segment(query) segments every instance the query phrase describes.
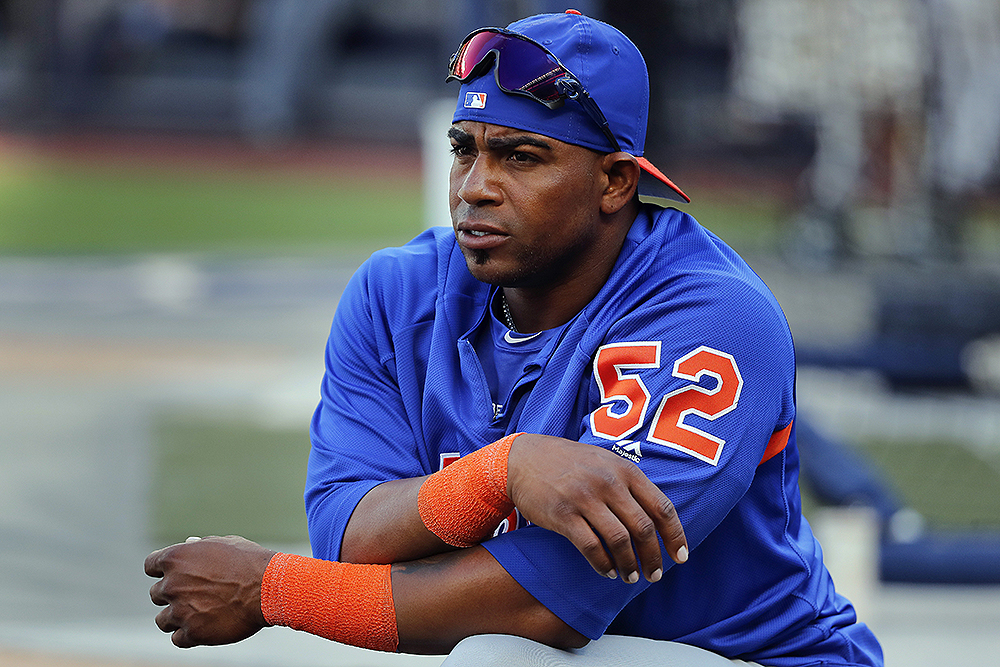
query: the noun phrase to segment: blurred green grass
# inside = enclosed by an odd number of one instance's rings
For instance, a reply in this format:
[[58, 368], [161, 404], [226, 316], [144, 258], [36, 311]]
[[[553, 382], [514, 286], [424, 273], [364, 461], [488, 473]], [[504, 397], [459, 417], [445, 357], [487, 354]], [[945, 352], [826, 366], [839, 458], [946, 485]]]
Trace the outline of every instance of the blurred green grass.
[[220, 535], [237, 534], [270, 544], [302, 544], [308, 541], [303, 500], [306, 466], [310, 445], [307, 424], [300, 428], [270, 428], [233, 416], [222, 418], [186, 413], [161, 414], [153, 428], [154, 456], [151, 497], [151, 536], [157, 544], [177, 543], [192, 535]]
[[[873, 439], [852, 445], [898, 496], [904, 505], [921, 513], [929, 528], [947, 531], [1000, 531], [1000, 453], [975, 452], [958, 442], [938, 441], [894, 441]], [[807, 518], [814, 514], [822, 505], [805, 481], [800, 478], [804, 514]]]
[[935, 441], [904, 443], [882, 440], [873, 440], [863, 444], [859, 449], [892, 484], [906, 504], [920, 512], [931, 526], [944, 528], [1000, 530], [1000, 453], [994, 451], [992, 455], [977, 453], [955, 442]]
[[406, 242], [422, 228], [421, 190], [418, 178], [333, 178], [316, 174], [256, 173], [233, 170], [210, 171], [203, 167], [191, 169], [139, 166], [90, 165], [71, 161], [28, 160], [0, 163], [0, 255], [114, 254], [199, 251], [246, 252], [305, 252], [334, 249], [344, 244], [396, 244]]
[[[424, 227], [421, 174], [381, 173], [370, 166], [351, 172], [346, 164], [331, 164], [329, 169], [286, 169], [234, 164], [214, 169], [204, 163], [157, 163], [153, 156], [112, 161], [46, 155], [0, 154], [0, 255], [106, 255], [169, 252], [238, 252], [254, 254], [307, 254], [360, 249], [366, 254], [378, 247], [404, 244]], [[744, 255], [774, 254], [780, 250], [794, 211], [790, 202], [776, 192], [725, 185], [692, 188], [693, 203], [680, 207]], [[993, 260], [1000, 254], [1000, 210], [995, 203], [977, 205], [965, 235], [970, 255]]]
[[[0, 160], [0, 255], [105, 255], [174, 252], [310, 253], [357, 247], [369, 249], [405, 243], [423, 228], [423, 194], [419, 175], [394, 175], [297, 173], [230, 168], [211, 170], [203, 164], [185, 168], [178, 165], [87, 163], [79, 159], [10, 159]], [[784, 212], [777, 198], [764, 194], [751, 197], [700, 192], [696, 203], [681, 207], [741, 252], [768, 252], [777, 248]]]

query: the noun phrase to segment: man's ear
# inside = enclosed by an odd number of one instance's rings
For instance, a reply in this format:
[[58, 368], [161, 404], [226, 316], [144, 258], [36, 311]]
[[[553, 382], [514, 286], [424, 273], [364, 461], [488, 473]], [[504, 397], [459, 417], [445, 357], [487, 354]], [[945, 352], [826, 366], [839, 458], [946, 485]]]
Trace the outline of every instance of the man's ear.
[[607, 186], [603, 194], [601, 206], [602, 213], [610, 215], [618, 212], [633, 199], [636, 193], [640, 174], [640, 168], [634, 156], [624, 152], [616, 152], [605, 155], [602, 161], [602, 167], [607, 175]]

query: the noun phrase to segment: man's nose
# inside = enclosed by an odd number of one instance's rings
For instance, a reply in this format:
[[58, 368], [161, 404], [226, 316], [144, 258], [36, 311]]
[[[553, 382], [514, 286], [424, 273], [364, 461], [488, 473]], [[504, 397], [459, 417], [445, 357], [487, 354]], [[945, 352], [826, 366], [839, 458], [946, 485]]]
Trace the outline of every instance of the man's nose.
[[497, 204], [501, 202], [503, 198], [502, 191], [497, 180], [496, 169], [487, 155], [481, 153], [464, 174], [460, 176], [461, 180], [457, 192], [458, 197], [468, 204], [477, 206], [482, 205]]

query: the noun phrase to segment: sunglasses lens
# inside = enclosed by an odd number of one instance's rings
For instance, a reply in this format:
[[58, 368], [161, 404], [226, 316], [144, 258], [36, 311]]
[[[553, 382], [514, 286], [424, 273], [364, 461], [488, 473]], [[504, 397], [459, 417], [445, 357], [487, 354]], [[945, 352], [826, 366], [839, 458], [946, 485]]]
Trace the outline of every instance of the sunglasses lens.
[[497, 43], [504, 41], [502, 36], [491, 32], [483, 31], [470, 36], [461, 48], [451, 67], [451, 75], [463, 80], [470, 76], [489, 51], [496, 47]]
[[563, 68], [535, 44], [512, 36], [485, 31], [474, 35], [466, 42], [452, 66], [451, 74], [461, 79], [467, 78], [491, 51], [496, 50], [499, 55], [497, 67], [497, 79], [501, 88], [511, 91], [519, 91], [528, 93], [542, 101], [551, 102], [560, 98], [560, 93], [554, 82], [566, 73]]

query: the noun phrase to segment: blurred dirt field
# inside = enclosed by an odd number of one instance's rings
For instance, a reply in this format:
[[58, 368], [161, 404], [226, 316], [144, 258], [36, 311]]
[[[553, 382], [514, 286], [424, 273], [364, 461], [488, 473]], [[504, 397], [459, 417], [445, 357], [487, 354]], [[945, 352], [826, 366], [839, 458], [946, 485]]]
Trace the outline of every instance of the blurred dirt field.
[[44, 653], [24, 652], [13, 652], [0, 649], [0, 663], [7, 667], [150, 667], [148, 663], [144, 663], [132, 661], [122, 661], [106, 659], [88, 659], [59, 656]]

